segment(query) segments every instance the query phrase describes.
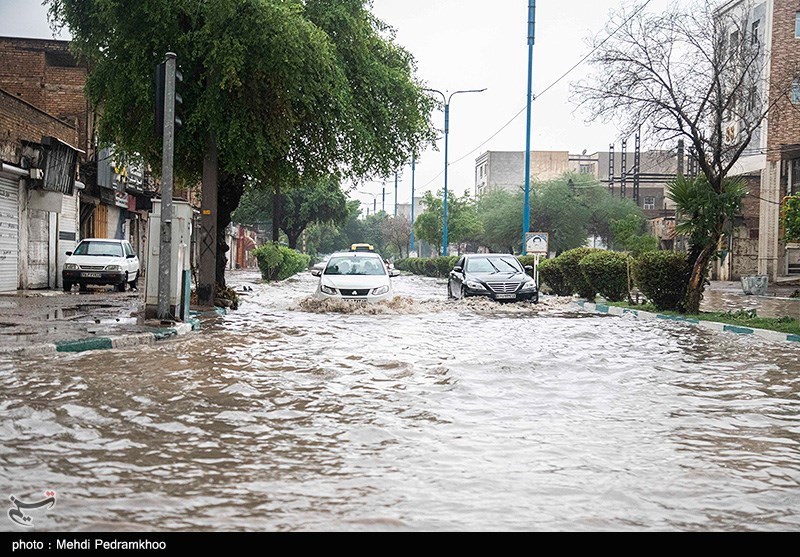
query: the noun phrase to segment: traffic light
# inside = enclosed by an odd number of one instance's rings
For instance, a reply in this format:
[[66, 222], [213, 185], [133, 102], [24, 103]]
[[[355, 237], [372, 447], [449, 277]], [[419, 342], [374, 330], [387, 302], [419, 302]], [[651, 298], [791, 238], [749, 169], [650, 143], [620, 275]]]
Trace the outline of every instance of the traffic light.
[[[156, 67], [154, 78], [155, 92], [155, 120], [154, 133], [157, 138], [163, 137], [164, 129], [165, 105], [166, 83], [166, 62], [163, 62]], [[181, 71], [176, 68], [175, 75], [174, 120], [175, 126], [174, 131], [177, 132], [181, 127], [183, 123], [183, 100], [179, 90], [183, 81], [183, 77]]]

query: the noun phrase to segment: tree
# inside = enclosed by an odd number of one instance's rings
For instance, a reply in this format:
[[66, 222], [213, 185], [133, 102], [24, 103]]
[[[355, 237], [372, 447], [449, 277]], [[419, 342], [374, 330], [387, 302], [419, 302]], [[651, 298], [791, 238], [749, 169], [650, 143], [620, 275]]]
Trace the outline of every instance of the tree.
[[[277, 218], [278, 227], [286, 234], [290, 248], [295, 249], [302, 233], [312, 223], [330, 223], [336, 225], [344, 223], [348, 215], [347, 198], [335, 177], [328, 176], [311, 181], [307, 180], [299, 185], [281, 189], [279, 194], [281, 210]], [[263, 187], [258, 183], [251, 183], [234, 216], [242, 224], [255, 224], [274, 219], [274, 191]]]
[[175, 52], [184, 78], [182, 94], [185, 110], [184, 124], [176, 136], [176, 175], [196, 182], [210, 138], [217, 144], [220, 164], [220, 203], [216, 228], [221, 231], [239, 202], [245, 177], [282, 185], [288, 176], [299, 175], [307, 181], [331, 174], [356, 180], [387, 175], [405, 162], [406, 156], [434, 138], [429, 116], [433, 103], [421, 88], [412, 56], [396, 43], [391, 29], [372, 15], [367, 0], [216, 0], [212, 3], [189, 0], [47, 0], [53, 27], [69, 27], [74, 47], [91, 65], [86, 93], [93, 104], [99, 107], [99, 131], [102, 142], [115, 144], [119, 153], [140, 154], [153, 169], [161, 169], [160, 140], [153, 137], [153, 70], [167, 51]]
[[520, 194], [515, 194], [502, 189], [495, 189], [484, 194], [477, 200], [477, 214], [481, 223], [482, 233], [478, 239], [479, 243], [494, 252], [504, 252], [513, 253], [516, 249], [518, 252], [521, 242], [521, 227], [523, 208], [523, 200]]
[[382, 234], [388, 246], [401, 258], [408, 255], [408, 251], [411, 237], [411, 224], [409, 219], [403, 215], [398, 215], [386, 219], [382, 227]]
[[630, 252], [635, 258], [645, 252], [658, 250], [658, 239], [654, 236], [645, 233], [645, 218], [639, 214], [631, 213], [620, 219], [614, 219], [610, 221], [610, 228], [612, 235], [613, 247], [616, 249]]
[[[657, 141], [670, 142], [683, 137], [691, 147], [709, 188], [692, 192], [724, 199], [713, 201], [712, 206], [720, 209], [726, 206], [728, 177], [767, 117], [790, 90], [794, 75], [772, 75], [769, 84], [765, 82], [767, 58], [763, 46], [765, 42], [748, 20], [749, 10], [717, 10], [714, 2], [703, 0], [683, 12], [679, 6], [658, 14], [646, 13], [644, 4], [612, 16], [608, 27], [616, 31], [607, 38], [594, 40], [595, 52], [591, 60], [596, 69], [595, 76], [575, 85], [575, 89], [593, 119], [598, 118], [626, 123], [626, 136], [642, 124]], [[726, 223], [726, 214], [720, 211], [714, 214], [703, 213], [703, 225], [694, 228], [705, 232], [692, 237], [688, 261], [692, 269], [687, 288], [686, 311], [698, 313], [709, 263], [716, 254]]]
[[[475, 203], [466, 191], [462, 197], [456, 197], [451, 190], [448, 194], [448, 241], [459, 246], [457, 251], [460, 255], [461, 244], [479, 238], [482, 230]], [[441, 253], [443, 230], [443, 192], [439, 191], [435, 197], [430, 191], [425, 193], [422, 203], [425, 207], [425, 211], [415, 219], [414, 230], [417, 238], [436, 247], [437, 253]]]

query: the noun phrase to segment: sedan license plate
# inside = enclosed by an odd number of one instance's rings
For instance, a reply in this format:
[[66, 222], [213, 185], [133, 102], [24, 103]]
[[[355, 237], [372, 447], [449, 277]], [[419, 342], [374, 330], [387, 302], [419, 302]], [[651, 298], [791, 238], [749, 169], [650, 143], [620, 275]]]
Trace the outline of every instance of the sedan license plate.
[[80, 274], [82, 278], [101, 278], [101, 273], [84, 272]]
[[497, 294], [495, 295], [496, 299], [504, 299], [502, 300], [511, 299], [516, 299], [516, 294]]

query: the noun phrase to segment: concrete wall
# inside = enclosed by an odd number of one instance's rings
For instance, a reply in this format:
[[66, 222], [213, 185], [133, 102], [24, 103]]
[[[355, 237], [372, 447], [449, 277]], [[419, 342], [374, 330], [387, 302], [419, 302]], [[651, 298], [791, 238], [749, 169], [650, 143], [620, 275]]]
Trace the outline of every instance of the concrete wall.
[[[524, 187], [525, 179], [525, 152], [511, 152], [489, 151], [480, 156], [476, 161], [476, 194], [479, 195], [493, 189], [503, 189], [516, 193]], [[530, 176], [533, 181], [545, 181], [557, 178], [570, 171], [569, 156], [568, 151], [531, 151], [531, 171]]]

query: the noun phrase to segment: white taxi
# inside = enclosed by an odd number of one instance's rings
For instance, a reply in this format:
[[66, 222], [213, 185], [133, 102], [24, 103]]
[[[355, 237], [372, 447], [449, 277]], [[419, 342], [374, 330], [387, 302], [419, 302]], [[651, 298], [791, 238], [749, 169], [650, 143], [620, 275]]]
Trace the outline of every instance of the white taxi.
[[336, 299], [375, 302], [392, 299], [394, 295], [390, 278], [400, 275], [399, 271], [387, 269], [381, 257], [377, 253], [361, 251], [333, 253], [323, 269], [312, 269], [312, 274], [320, 278], [314, 297], [318, 299]]

